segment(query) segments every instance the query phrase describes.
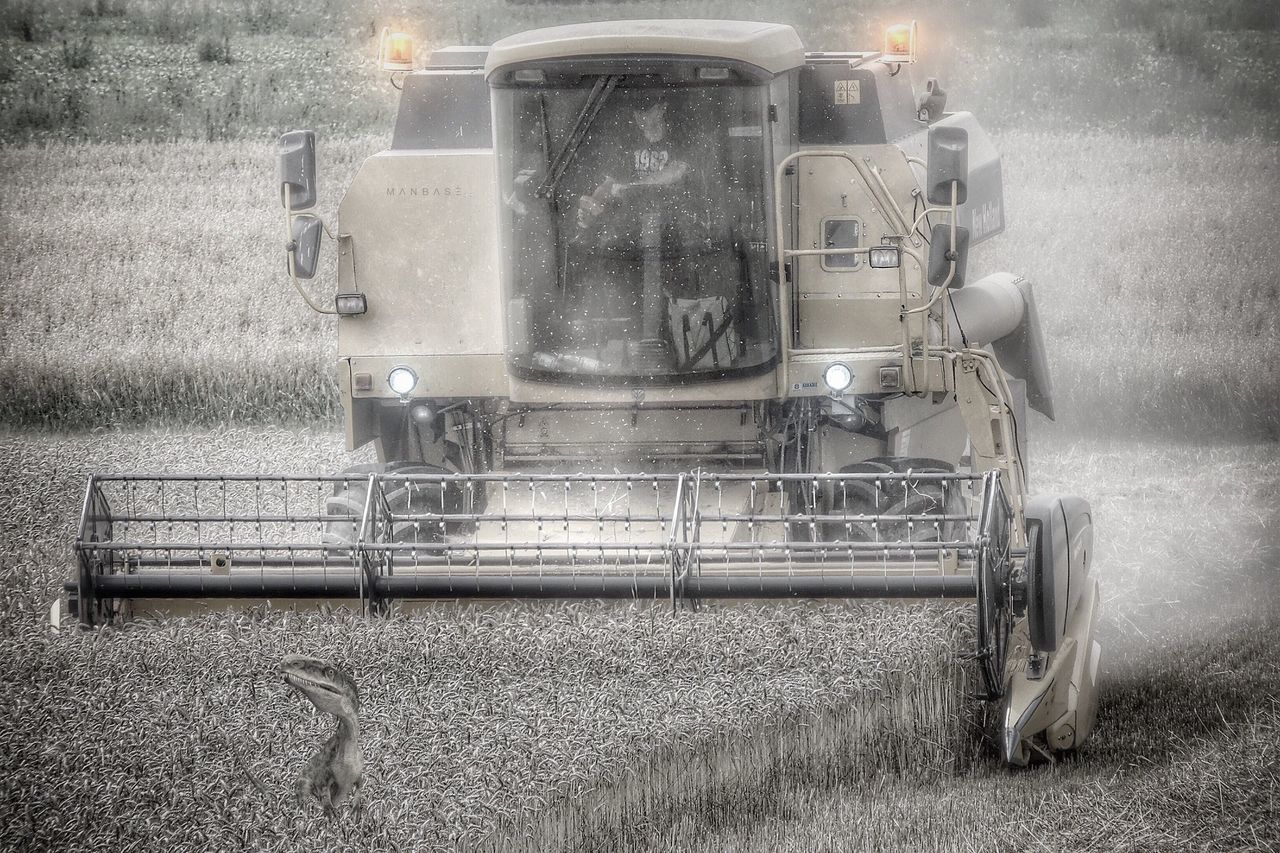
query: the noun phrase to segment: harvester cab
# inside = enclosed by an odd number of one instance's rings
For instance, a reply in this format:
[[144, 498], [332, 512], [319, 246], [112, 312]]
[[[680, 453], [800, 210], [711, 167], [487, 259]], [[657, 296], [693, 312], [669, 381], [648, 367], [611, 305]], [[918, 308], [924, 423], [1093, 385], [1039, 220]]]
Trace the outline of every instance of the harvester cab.
[[987, 695], [1004, 703], [1004, 758], [1013, 763], [1082, 744], [1092, 726], [1097, 658], [1090, 508], [1080, 498], [1027, 495], [1027, 408], [1052, 416], [1051, 391], [1030, 283], [1012, 274], [968, 275], [967, 250], [1004, 229], [1000, 156], [972, 114], [948, 111], [936, 80], [917, 95], [905, 67], [915, 60], [915, 25], [890, 29], [881, 52], [806, 52], [791, 26], [747, 22], [652, 20], [571, 25], [522, 33], [488, 46], [438, 49], [419, 68], [408, 36], [386, 33], [379, 59], [403, 94], [390, 148], [365, 160], [337, 211], [337, 295], [323, 304], [310, 294], [326, 227], [316, 213], [315, 134], [287, 133], [278, 146], [291, 278], [312, 308], [337, 315], [338, 370], [349, 450], [373, 443], [380, 461], [329, 477], [94, 477], [88, 486], [71, 604], [85, 623], [180, 606], [181, 599], [354, 599], [371, 612], [424, 599], [559, 597], [685, 600], [806, 597], [954, 598], [976, 602], [976, 660]]

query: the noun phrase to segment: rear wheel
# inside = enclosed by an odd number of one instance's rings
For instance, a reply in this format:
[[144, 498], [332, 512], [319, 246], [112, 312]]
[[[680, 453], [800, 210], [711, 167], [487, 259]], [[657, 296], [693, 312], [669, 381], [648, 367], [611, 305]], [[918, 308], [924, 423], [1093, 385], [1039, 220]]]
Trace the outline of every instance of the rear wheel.
[[[828, 500], [832, 515], [850, 515], [849, 520], [828, 522], [824, 527], [824, 535], [828, 541], [887, 542], [928, 542], [955, 541], [965, 538], [967, 522], [960, 517], [967, 513], [963, 483], [952, 481], [917, 480], [896, 475], [926, 475], [954, 473], [954, 468], [941, 460], [917, 457], [880, 457], [844, 466], [840, 474], [877, 475], [895, 475], [884, 479], [854, 479], [833, 482]], [[896, 521], [892, 516], [911, 516]], [[857, 516], [871, 516], [875, 518], [852, 519]]]

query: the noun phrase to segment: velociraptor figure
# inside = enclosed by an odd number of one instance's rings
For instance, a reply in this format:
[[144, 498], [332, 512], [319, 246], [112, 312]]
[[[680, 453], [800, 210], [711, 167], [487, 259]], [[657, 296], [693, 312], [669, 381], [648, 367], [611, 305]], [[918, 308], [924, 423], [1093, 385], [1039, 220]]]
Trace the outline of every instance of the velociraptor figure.
[[363, 780], [363, 758], [358, 739], [359, 696], [355, 682], [348, 674], [321, 660], [299, 655], [287, 655], [280, 665], [284, 680], [322, 712], [334, 715], [337, 719], [337, 730], [308, 762], [296, 786], [296, 794], [300, 804], [306, 792], [320, 801], [326, 812], [331, 814], [350, 798], [356, 795]]

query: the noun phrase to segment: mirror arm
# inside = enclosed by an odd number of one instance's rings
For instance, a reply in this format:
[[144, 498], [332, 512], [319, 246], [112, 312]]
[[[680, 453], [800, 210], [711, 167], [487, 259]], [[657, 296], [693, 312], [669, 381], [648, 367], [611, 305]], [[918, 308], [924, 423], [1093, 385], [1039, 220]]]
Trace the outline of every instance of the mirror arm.
[[[284, 187], [285, 193], [286, 225], [286, 246], [288, 262], [287, 263], [290, 280], [300, 296], [311, 309], [321, 314], [337, 315], [337, 308], [327, 308], [317, 305], [303, 288], [296, 274], [294, 262], [294, 254], [291, 249], [295, 246], [292, 229], [292, 224], [295, 217], [292, 207], [292, 185], [286, 183]], [[322, 227], [328, 234], [328, 229], [321, 218]]]
[[950, 248], [947, 257], [950, 262], [950, 270], [940, 289], [945, 290], [950, 284], [955, 274], [957, 258], [957, 244], [958, 190], [958, 181], [952, 180], [951, 185], [950, 226]]
[[947, 213], [950, 209], [946, 207], [926, 207], [914, 221], [909, 233], [914, 233], [921, 223], [928, 215], [934, 214]]
[[928, 311], [936, 304], [949, 287], [955, 275], [957, 262], [956, 245], [957, 236], [956, 232], [958, 209], [957, 199], [958, 187], [958, 181], [951, 181], [951, 192], [952, 198], [950, 210], [950, 249], [947, 255], [950, 264], [947, 276], [944, 280], [936, 289], [928, 301], [921, 306], [903, 311], [904, 316]]

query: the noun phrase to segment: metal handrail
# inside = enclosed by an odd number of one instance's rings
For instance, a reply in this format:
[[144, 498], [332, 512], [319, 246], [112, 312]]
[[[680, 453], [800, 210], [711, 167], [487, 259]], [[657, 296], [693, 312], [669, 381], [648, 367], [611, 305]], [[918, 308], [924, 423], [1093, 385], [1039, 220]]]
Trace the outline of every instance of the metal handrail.
[[[780, 372], [780, 383], [783, 388], [789, 387], [789, 359], [793, 352], [806, 352], [792, 347], [792, 290], [786, 287], [785, 264], [787, 257], [813, 254], [815, 250], [786, 249], [782, 196], [783, 184], [787, 168], [803, 157], [833, 157], [847, 160], [853, 167], [872, 198], [888, 218], [898, 220], [893, 223], [898, 229], [904, 241], [909, 234], [905, 216], [890, 194], [882, 198], [883, 181], [878, 187], [868, 176], [859, 160], [846, 150], [818, 148], [795, 151], [783, 158], [775, 168], [774, 182], [775, 235], [779, 258], [779, 293], [779, 315], [782, 349]], [[909, 331], [904, 319], [903, 330], [902, 355], [904, 366], [910, 365], [911, 353]], [[899, 265], [899, 279], [900, 301], [905, 312], [907, 297], [904, 267]], [[869, 249], [835, 249], [827, 251], [816, 250], [824, 254], [859, 254], [869, 251]]]

